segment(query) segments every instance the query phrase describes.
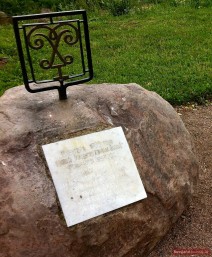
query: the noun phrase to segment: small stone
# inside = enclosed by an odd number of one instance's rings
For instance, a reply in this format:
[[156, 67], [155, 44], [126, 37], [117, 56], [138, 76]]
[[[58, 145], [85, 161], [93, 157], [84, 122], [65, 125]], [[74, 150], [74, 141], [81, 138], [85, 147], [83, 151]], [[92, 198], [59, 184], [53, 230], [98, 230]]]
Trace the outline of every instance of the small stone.
[[7, 24], [12, 23], [12, 20], [10, 16], [9, 16], [5, 13], [1, 11], [0, 12], [0, 25], [3, 25]]

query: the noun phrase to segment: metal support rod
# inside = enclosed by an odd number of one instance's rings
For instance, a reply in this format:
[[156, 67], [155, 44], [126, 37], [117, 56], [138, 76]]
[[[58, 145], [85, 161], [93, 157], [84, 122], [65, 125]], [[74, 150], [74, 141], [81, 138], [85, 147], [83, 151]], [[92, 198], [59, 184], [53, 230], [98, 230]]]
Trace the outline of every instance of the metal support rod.
[[60, 87], [58, 88], [59, 96], [59, 100], [66, 100], [67, 98], [66, 87]]

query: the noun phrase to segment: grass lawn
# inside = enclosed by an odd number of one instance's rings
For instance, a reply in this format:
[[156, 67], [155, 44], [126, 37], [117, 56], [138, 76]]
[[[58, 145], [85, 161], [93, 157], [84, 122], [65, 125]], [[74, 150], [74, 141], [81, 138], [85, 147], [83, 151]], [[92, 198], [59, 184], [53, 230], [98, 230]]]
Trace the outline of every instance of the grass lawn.
[[[135, 82], [147, 89], [155, 91], [171, 103], [174, 104], [179, 104], [191, 101], [195, 101], [202, 102], [206, 99], [212, 97], [212, 55], [211, 51], [212, 41], [212, 7], [196, 9], [189, 7], [168, 7], [158, 5], [134, 14], [113, 17], [108, 15], [89, 16], [89, 23], [91, 44], [94, 70], [94, 78], [91, 83], [101, 83], [105, 82], [124, 83]], [[8, 88], [22, 84], [22, 77], [15, 44], [12, 27], [10, 26], [0, 26], [0, 57], [8, 57], [8, 63], [0, 68], [0, 95]]]

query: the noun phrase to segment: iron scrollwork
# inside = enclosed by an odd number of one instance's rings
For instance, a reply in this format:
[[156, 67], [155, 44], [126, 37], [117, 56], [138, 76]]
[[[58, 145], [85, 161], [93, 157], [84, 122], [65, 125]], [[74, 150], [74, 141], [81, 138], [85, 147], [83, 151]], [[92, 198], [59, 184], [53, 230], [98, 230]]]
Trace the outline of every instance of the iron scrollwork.
[[[26, 89], [31, 93], [35, 93], [50, 90], [58, 90], [60, 100], [67, 99], [67, 95], [66, 91], [67, 87], [72, 86], [90, 81], [93, 77], [93, 71], [90, 44], [87, 16], [85, 10], [77, 10], [75, 11], [70, 11], [46, 13], [16, 16], [12, 17], [13, 21], [13, 25], [20, 62], [22, 70], [23, 79]], [[41, 73], [39, 69], [46, 71]]]
[[[79, 33], [78, 28], [68, 22], [58, 24], [53, 27], [46, 25], [36, 25], [28, 32], [27, 37], [27, 42], [30, 48], [37, 50], [42, 49], [47, 43], [52, 49], [52, 51], [50, 59], [43, 59], [38, 63], [42, 69], [53, 69], [58, 68], [58, 77], [53, 79], [56, 80], [62, 81], [68, 78], [68, 76], [63, 76], [62, 71], [62, 67], [73, 63], [74, 59], [72, 55], [68, 54], [64, 56], [59, 52], [59, 46], [62, 40], [66, 45], [72, 46], [79, 41]], [[57, 55], [61, 63], [55, 65], [55, 59]], [[46, 29], [47, 33], [43, 33]], [[38, 32], [42, 30], [42, 33]], [[69, 26], [69, 29], [66, 27]]]

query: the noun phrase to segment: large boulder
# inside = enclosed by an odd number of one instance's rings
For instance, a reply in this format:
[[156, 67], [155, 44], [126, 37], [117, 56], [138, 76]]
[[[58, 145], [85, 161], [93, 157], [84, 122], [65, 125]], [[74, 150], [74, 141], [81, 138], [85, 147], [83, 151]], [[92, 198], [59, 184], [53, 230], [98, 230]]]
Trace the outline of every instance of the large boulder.
[[[121, 257], [146, 256], [167, 232], [182, 213], [188, 202], [197, 179], [198, 167], [190, 136], [179, 116], [169, 104], [154, 92], [150, 92], [135, 84], [118, 85], [114, 84], [103, 84], [99, 85], [80, 85], [69, 88], [69, 95], [67, 100], [59, 101], [57, 92], [46, 92], [35, 94], [30, 94], [21, 86], [10, 89], [0, 98], [0, 247], [0, 256], [9, 257], [80, 257]], [[122, 126], [147, 193], [148, 197], [143, 200], [68, 228], [63, 217], [54, 186], [42, 152], [41, 145], [60, 140], [110, 128], [117, 126]]]

